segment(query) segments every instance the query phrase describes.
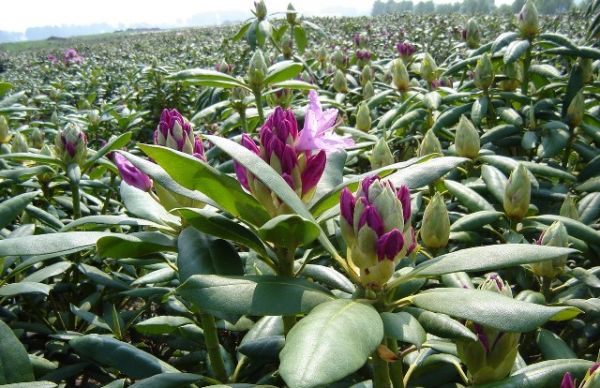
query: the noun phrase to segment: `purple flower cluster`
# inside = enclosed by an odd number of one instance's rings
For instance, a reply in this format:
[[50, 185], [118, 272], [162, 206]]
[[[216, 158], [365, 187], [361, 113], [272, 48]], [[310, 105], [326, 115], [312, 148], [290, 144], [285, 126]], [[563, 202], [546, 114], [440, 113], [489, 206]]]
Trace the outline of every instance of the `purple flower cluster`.
[[203, 145], [199, 137], [194, 136], [191, 124], [175, 109], [163, 109], [160, 117], [160, 121], [158, 126], [154, 133], [154, 144], [166, 146], [173, 149], [190, 154], [201, 160], [205, 160]]
[[79, 64], [83, 63], [83, 57], [78, 53], [76, 49], [72, 48], [65, 50], [63, 54], [63, 59], [64, 63], [68, 65], [73, 64]]
[[416, 47], [411, 43], [407, 41], [403, 41], [405, 42], [401, 42], [397, 43], [396, 48], [399, 54], [403, 59], [408, 58], [410, 58], [416, 51]]

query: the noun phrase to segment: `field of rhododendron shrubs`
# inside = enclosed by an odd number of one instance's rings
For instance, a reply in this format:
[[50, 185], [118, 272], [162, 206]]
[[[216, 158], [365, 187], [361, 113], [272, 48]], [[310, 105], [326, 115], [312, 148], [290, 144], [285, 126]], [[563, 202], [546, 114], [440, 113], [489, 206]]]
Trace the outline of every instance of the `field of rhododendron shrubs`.
[[56, 40], [18, 49], [0, 45], [0, 385], [8, 387], [187, 387], [191, 386], [360, 387], [600, 387], [600, 306], [600, 0], [583, 9], [552, 17], [540, 15], [530, 0], [517, 15], [391, 15], [355, 18], [305, 18], [290, 5], [286, 12], [270, 13], [265, 2], [255, 2], [252, 18], [238, 25], [158, 32], [109, 34], [92, 39]]

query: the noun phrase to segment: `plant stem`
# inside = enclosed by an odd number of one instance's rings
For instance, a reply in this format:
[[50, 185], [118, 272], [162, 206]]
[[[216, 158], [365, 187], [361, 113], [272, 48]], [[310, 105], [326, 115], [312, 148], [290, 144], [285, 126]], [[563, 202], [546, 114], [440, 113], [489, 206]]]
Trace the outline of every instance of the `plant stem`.
[[531, 62], [532, 44], [533, 44], [530, 40], [530, 45], [526, 52], [526, 55], [524, 60], [523, 73], [523, 78], [522, 82], [521, 91], [523, 95], [527, 96], [528, 92], [529, 76], [529, 69]]
[[214, 317], [212, 315], [202, 312], [199, 313], [205, 338], [205, 343], [214, 376], [222, 383], [228, 382], [224, 364], [220, 351], [220, 347], [217, 330]]
[[549, 303], [552, 296], [551, 286], [552, 280], [551, 278], [546, 277], [542, 277], [541, 291], [544, 296], [546, 303]]
[[[390, 377], [394, 388], [404, 388], [402, 359], [400, 357], [398, 360], [390, 364], [389, 368], [390, 370]], [[398, 354], [398, 342], [394, 339], [387, 339], [387, 345], [390, 350], [396, 354]]]
[[373, 372], [373, 388], [392, 388], [392, 384], [390, 378], [388, 363], [384, 360], [380, 358], [376, 350], [372, 356]]
[[246, 107], [244, 106], [241, 108], [240, 108], [238, 112], [239, 112], [241, 127], [243, 133], [247, 133], [248, 132], [247, 128], [246, 111]]
[[80, 199], [80, 195], [79, 186], [78, 182], [71, 181], [70, 185], [71, 189], [72, 197], [73, 215], [74, 219], [77, 219], [81, 217]]
[[[294, 265], [295, 249], [287, 248], [278, 249], [279, 265], [279, 274], [286, 277], [294, 277]], [[287, 336], [287, 335], [296, 322], [296, 317], [292, 315], [288, 316], [282, 316], [284, 327], [284, 335]]]
[[565, 149], [562, 164], [564, 166], [562, 167], [566, 169], [568, 165], [569, 157], [571, 153], [572, 146], [575, 140], [576, 136], [575, 128], [569, 128], [569, 138]]
[[256, 105], [258, 113], [260, 126], [264, 121], [264, 116], [262, 100], [262, 94], [260, 89], [256, 88], [253, 93], [255, 98]]

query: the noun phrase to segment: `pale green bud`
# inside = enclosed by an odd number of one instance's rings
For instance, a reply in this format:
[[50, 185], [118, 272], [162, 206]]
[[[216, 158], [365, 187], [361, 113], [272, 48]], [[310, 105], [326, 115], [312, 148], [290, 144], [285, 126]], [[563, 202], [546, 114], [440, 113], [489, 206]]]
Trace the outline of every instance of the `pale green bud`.
[[373, 85], [371, 81], [366, 81], [368, 82], [364, 85], [362, 93], [363, 100], [367, 100], [373, 97], [375, 93]]
[[371, 126], [371, 122], [370, 111], [366, 103], [363, 102], [359, 105], [356, 116], [356, 128], [366, 132], [370, 130]]
[[466, 43], [468, 48], [472, 49], [476, 49], [479, 45], [480, 37], [480, 33], [478, 24], [475, 18], [468, 19], [468, 21], [465, 33], [465, 37]]
[[32, 130], [31, 135], [31, 139], [33, 147], [40, 149], [43, 147], [44, 143], [44, 133], [37, 127], [36, 127]]
[[363, 67], [360, 77], [360, 82], [363, 87], [367, 82], [374, 80], [373, 79], [373, 71], [370, 66], [368, 64]]
[[522, 79], [522, 70], [520, 62], [516, 61], [511, 63], [504, 66], [504, 72], [507, 79], [501, 81], [501, 86], [504, 91], [514, 91], [519, 86]]
[[337, 92], [341, 93], [345, 93], [348, 92], [348, 86], [346, 78], [344, 74], [341, 70], [337, 70], [334, 76], [333, 83], [334, 88]]
[[526, 215], [530, 203], [531, 191], [531, 184], [527, 169], [523, 164], [519, 163], [512, 172], [509, 178], [505, 190], [503, 204], [505, 212], [510, 218], [518, 220], [522, 219]]
[[418, 156], [420, 157], [434, 153], [442, 153], [442, 148], [441, 144], [436, 136], [432, 130], [428, 130], [425, 135], [419, 147], [418, 152]]
[[84, 132], [74, 123], [68, 123], [64, 130], [59, 131], [56, 137], [55, 142], [58, 157], [66, 164], [75, 163], [82, 164], [85, 160], [87, 153], [87, 138]]
[[[565, 247], [569, 247], [569, 235], [563, 223], [559, 221], [556, 221], [544, 231], [538, 243], [546, 246]], [[531, 269], [536, 275], [548, 278], [553, 279], [564, 271], [567, 261], [568, 254], [554, 259], [531, 264]]]
[[511, 298], [513, 298], [512, 290], [508, 282], [503, 281], [498, 274], [492, 274], [486, 278], [486, 279], [479, 287], [480, 290], [489, 291], [495, 292]]
[[408, 90], [410, 86], [410, 77], [407, 69], [404, 63], [401, 59], [395, 59], [392, 63], [391, 72], [394, 85], [398, 90], [403, 92]]
[[372, 170], [393, 164], [395, 160], [393, 155], [389, 147], [388, 142], [384, 138], [380, 138], [375, 145], [372, 152], [371, 161], [371, 166]]
[[420, 234], [424, 246], [433, 249], [438, 249], [446, 247], [448, 243], [450, 231], [450, 224], [448, 212], [443, 197], [438, 193], [436, 193], [427, 206], [424, 212]]
[[286, 17], [287, 21], [290, 25], [294, 25], [296, 22], [296, 13], [295, 9], [292, 4], [293, 3], [289, 3], [287, 9]]
[[538, 12], [533, 0], [528, 0], [523, 6], [518, 16], [518, 26], [522, 36], [528, 39], [532, 39], [534, 37], [539, 33], [539, 21]]
[[262, 88], [268, 70], [263, 53], [259, 48], [254, 53], [250, 61], [247, 73], [248, 81], [250, 86], [253, 90]]
[[0, 115], [0, 144], [4, 144], [8, 143], [11, 139], [12, 135], [9, 129], [7, 120], [4, 116]]
[[570, 128], [574, 128], [580, 125], [583, 120], [584, 111], [585, 107], [584, 104], [584, 100], [583, 89], [581, 89], [575, 96], [570, 103], [566, 115], [566, 121]]
[[570, 194], [567, 194], [567, 195], [561, 206], [559, 215], [570, 218], [575, 220], [579, 220], [579, 213], [577, 207], [573, 198]]
[[459, 156], [465, 157], [473, 159], [478, 156], [480, 148], [480, 138], [477, 130], [470, 120], [466, 118], [466, 116], [462, 115], [457, 128], [455, 138], [455, 143], [456, 151]]
[[434, 60], [429, 53], [426, 53], [421, 63], [421, 68], [420, 72], [423, 79], [430, 83], [436, 79], [437, 79], [437, 66]]
[[474, 73], [474, 85], [480, 89], [485, 90], [489, 88], [492, 84], [494, 80], [494, 75], [493, 66], [489, 54], [485, 53], [478, 61]]
[[582, 75], [583, 83], [586, 84], [591, 83], [593, 78], [593, 67], [592, 60], [593, 59], [589, 58], [580, 57], [578, 62], [582, 70]]
[[29, 147], [27, 141], [27, 140], [24, 135], [19, 132], [17, 132], [14, 136], [12, 140], [11, 151], [13, 153], [26, 153], [29, 151]]
[[263, 20], [266, 18], [267, 14], [267, 10], [265, 2], [262, 0], [256, 0], [258, 1], [254, 1], [255, 10], [253, 12], [255, 16], [256, 16], [258, 20]]

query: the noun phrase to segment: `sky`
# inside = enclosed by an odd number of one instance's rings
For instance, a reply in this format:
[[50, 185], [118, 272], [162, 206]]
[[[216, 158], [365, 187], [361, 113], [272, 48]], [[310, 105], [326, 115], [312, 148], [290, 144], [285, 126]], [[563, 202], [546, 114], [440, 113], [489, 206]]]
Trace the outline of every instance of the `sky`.
[[[0, 30], [22, 32], [29, 27], [63, 25], [84, 25], [96, 23], [107, 23], [115, 26], [124, 25], [133, 25], [142, 23], [150, 25], [169, 24], [182, 24], [191, 16], [198, 13], [213, 12], [226, 14], [228, 12], [248, 12], [253, 6], [253, 0], [100, 0], [11, 0], [2, 2], [2, 16], [0, 20]], [[296, 10], [306, 15], [317, 15], [321, 14], [332, 15], [343, 13], [369, 14], [373, 0], [296, 0], [292, 2]], [[290, 0], [266, 0], [269, 13], [285, 11]], [[496, 0], [496, 4], [509, 3], [512, 0]], [[437, 3], [453, 2], [453, 0], [433, 0]]]

